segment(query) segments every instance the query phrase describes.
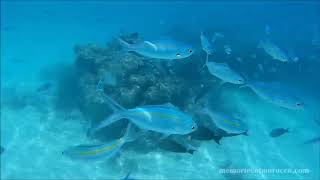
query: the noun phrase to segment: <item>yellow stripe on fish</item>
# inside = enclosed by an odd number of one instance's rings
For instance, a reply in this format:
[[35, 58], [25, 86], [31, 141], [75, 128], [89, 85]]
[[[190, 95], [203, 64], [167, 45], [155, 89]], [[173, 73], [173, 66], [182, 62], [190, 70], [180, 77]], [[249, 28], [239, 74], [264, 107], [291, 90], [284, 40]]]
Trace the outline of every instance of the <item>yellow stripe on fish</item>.
[[119, 140], [118, 142], [112, 145], [105, 147], [101, 149], [99, 149], [92, 151], [79, 152], [79, 154], [84, 156], [97, 155], [97, 154], [112, 150], [117, 147], [119, 146], [119, 144], [123, 141]]
[[233, 126], [239, 127], [241, 125], [237, 123], [226, 119], [224, 119], [224, 122]]
[[[156, 117], [154, 118], [169, 119], [180, 121], [181, 117], [180, 119], [179, 116], [162, 113], [154, 112], [148, 112], [150, 115]], [[134, 112], [134, 114], [144, 116], [146, 116], [146, 113], [144, 112]]]

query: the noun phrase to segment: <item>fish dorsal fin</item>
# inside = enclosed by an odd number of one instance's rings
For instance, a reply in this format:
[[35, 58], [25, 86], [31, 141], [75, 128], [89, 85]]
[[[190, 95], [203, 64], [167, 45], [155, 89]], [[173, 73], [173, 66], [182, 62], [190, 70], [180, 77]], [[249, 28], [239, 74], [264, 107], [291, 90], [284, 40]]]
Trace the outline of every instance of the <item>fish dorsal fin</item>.
[[166, 103], [161, 105], [162, 106], [169, 107], [177, 110], [181, 110], [180, 109], [171, 103], [169, 102]]
[[139, 108], [154, 107], [164, 107], [169, 108], [167, 107], [172, 108], [178, 110], [180, 109], [172, 104], [172, 103], [169, 102], [167, 103], [156, 105], [149, 105], [137, 106], [137, 109], [139, 106]]
[[144, 45], [145, 43], [146, 45], [152, 47], [156, 52], [158, 49], [158, 48], [155, 44], [150, 42], [151, 41], [144, 41]]

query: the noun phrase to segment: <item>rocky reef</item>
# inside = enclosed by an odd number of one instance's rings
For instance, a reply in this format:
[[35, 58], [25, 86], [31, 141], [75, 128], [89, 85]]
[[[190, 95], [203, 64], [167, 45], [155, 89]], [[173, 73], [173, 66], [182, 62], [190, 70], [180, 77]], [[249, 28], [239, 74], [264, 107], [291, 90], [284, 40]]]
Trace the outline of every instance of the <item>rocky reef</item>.
[[[75, 66], [77, 70], [78, 90], [80, 93], [79, 103], [82, 111], [88, 119], [94, 123], [103, 120], [111, 111], [102, 93], [97, 91], [97, 85], [100, 80], [104, 85], [104, 93], [108, 95], [125, 108], [133, 108], [137, 106], [146, 105], [162, 104], [170, 102], [184, 111], [193, 115], [197, 107], [195, 102], [200, 94], [203, 94], [205, 90], [211, 88], [213, 79], [203, 67], [204, 59], [201, 54], [197, 54], [185, 59], [173, 61], [159, 61], [146, 58], [131, 52], [127, 52], [119, 43], [116, 38], [103, 47], [91, 44], [82, 46], [76, 46], [74, 49], [76, 56]], [[119, 137], [119, 129], [125, 127], [126, 121], [114, 123], [103, 135], [110, 137]], [[137, 41], [139, 38], [137, 33], [122, 36], [122, 38], [129, 42]]]

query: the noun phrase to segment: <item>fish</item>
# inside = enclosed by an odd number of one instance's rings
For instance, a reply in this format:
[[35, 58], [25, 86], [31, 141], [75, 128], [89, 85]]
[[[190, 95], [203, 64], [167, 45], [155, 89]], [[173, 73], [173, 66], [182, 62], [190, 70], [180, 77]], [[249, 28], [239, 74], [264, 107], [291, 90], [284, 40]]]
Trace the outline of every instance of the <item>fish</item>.
[[224, 50], [226, 54], [230, 55], [232, 51], [231, 47], [229, 46], [231, 45], [224, 45]]
[[38, 87], [36, 91], [37, 92], [39, 93], [46, 92], [52, 87], [52, 83], [51, 82], [47, 82], [43, 84]]
[[89, 131], [89, 136], [98, 130], [115, 122], [122, 119], [127, 119], [131, 122], [136, 125], [140, 128], [145, 130], [149, 130], [161, 133], [168, 135], [175, 134], [187, 134], [193, 131], [197, 128], [197, 124], [193, 121], [192, 117], [170, 104], [165, 104], [161, 105], [150, 105], [142, 106], [114, 113], [100, 123]]
[[283, 62], [288, 62], [289, 60], [289, 59], [286, 53], [275, 44], [269, 40], [263, 40], [259, 42], [258, 48], [261, 48], [275, 60], [277, 60]]
[[262, 99], [266, 101], [285, 108], [295, 110], [300, 110], [304, 109], [304, 101], [297, 94], [292, 91], [292, 89], [283, 84], [279, 82], [272, 82], [252, 81], [247, 81], [245, 85], [241, 86], [244, 87], [248, 87], [255, 92], [255, 94], [259, 96]]
[[118, 39], [121, 45], [130, 52], [135, 52], [145, 57], [152, 58], [150, 59], [170, 60], [183, 59], [188, 57], [192, 55], [193, 54], [193, 50], [192, 46], [186, 43], [178, 41], [171, 39], [151, 40], [149, 41], [141, 41], [134, 44], [130, 44], [124, 40], [120, 38]]
[[273, 129], [269, 134], [270, 137], [278, 137], [283, 135], [284, 134], [289, 132], [289, 129], [288, 128], [284, 129], [286, 128], [275, 128], [277, 129]]
[[202, 49], [209, 55], [212, 55], [214, 51], [213, 48], [213, 46], [212, 45], [202, 31], [200, 37]]
[[241, 119], [235, 118], [220, 112], [216, 112], [211, 110], [207, 107], [206, 106], [203, 110], [203, 113], [207, 114], [213, 122], [217, 128], [218, 128], [226, 132], [226, 133], [237, 134], [247, 134], [248, 130], [248, 128], [247, 124], [242, 121]]
[[184, 145], [181, 143], [179, 143], [176, 141], [175, 140], [166, 138], [158, 143], [158, 145], [160, 149], [172, 152], [179, 153], [184, 153], [193, 154], [196, 150], [196, 149], [191, 147], [191, 146]]
[[320, 137], [315, 137], [317, 138], [313, 138], [304, 142], [303, 144], [320, 144]]
[[190, 134], [190, 138], [194, 140], [207, 141], [213, 140], [219, 145], [221, 145], [221, 143], [220, 141], [224, 138], [228, 137], [232, 137], [240, 135], [244, 135], [246, 136], [248, 135], [247, 132], [241, 133], [228, 133], [225, 131], [221, 129], [218, 129], [212, 130], [204, 126], [199, 126], [198, 129]]
[[126, 133], [122, 138], [98, 145], [79, 145], [71, 147], [62, 152], [62, 154], [74, 160], [99, 160], [109, 158], [114, 156], [120, 152], [121, 151], [121, 147], [126, 143], [134, 141], [138, 136], [138, 134], [135, 129], [131, 123], [129, 123], [127, 129]]
[[206, 62], [206, 66], [207, 66], [209, 72], [214, 76], [222, 80], [223, 83], [226, 82], [234, 84], [243, 84], [245, 83], [245, 79], [238, 73], [232, 69], [231, 68], [228, 64], [224, 63], [208, 62]]
[[103, 92], [103, 85], [100, 80], [97, 86], [97, 91], [102, 92], [108, 103], [111, 107], [113, 109], [114, 113], [109, 116], [101, 122], [96, 126], [91, 128], [88, 132], [88, 136], [92, 136], [95, 132], [117, 121], [123, 119], [127, 119], [141, 129], [145, 130], [149, 130], [165, 134], [165, 135], [178, 134], [188, 134], [197, 129], [197, 125], [191, 116], [181, 111], [176, 107], [170, 103], [167, 103], [159, 105], [151, 105], [139, 106], [135, 108], [131, 109], [126, 109], [119, 104], [110, 97]]

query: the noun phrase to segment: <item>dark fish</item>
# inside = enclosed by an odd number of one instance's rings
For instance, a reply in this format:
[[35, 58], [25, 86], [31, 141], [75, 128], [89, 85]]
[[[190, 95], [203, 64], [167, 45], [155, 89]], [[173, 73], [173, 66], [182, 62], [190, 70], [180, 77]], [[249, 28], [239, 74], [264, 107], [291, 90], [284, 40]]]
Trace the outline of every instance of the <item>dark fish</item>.
[[311, 139], [304, 142], [303, 144], [313, 144], [318, 143], [319, 145], [320, 141], [320, 137], [316, 137], [316, 138]]
[[243, 133], [228, 133], [224, 131], [221, 129], [217, 129], [215, 132], [203, 126], [199, 126], [198, 129], [190, 134], [191, 139], [200, 140], [213, 140], [218, 144], [220, 145], [221, 143], [220, 142], [222, 138], [227, 137], [231, 137], [240, 135], [244, 135], [248, 136], [247, 131]]
[[39, 87], [38, 87], [36, 91], [39, 93], [48, 91], [52, 86], [53, 85], [49, 82], [43, 84]]
[[0, 154], [2, 154], [5, 150], [1, 145], [1, 153]]
[[168, 139], [165, 139], [160, 142], [159, 143], [159, 147], [160, 149], [172, 152], [181, 153], [187, 153], [192, 154], [197, 150], [192, 149], [189, 149], [181, 144], [178, 143], [173, 140], [166, 138]]
[[270, 137], [278, 137], [284, 134], [289, 132], [289, 130], [287, 127], [286, 129], [282, 128], [275, 128], [277, 129], [273, 129], [270, 133], [270, 135], [269, 133]]

